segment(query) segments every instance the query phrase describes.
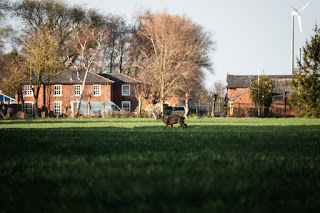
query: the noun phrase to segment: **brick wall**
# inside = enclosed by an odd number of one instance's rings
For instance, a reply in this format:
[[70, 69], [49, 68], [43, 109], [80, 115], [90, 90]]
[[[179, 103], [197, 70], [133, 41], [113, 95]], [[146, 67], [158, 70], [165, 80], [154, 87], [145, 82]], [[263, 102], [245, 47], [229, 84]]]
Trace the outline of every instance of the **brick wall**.
[[[233, 102], [236, 103], [246, 103], [250, 104], [253, 103], [251, 97], [251, 90], [248, 90], [248, 91], [244, 93], [240, 96], [236, 98]], [[230, 98], [235, 95], [239, 93], [239, 92], [243, 90], [243, 88], [239, 88], [237, 89], [233, 89], [233, 91], [230, 91], [230, 95], [231, 93], [232, 95]], [[229, 89], [228, 91], [228, 99], [229, 97]]]
[[[71, 115], [71, 101], [77, 101], [79, 100], [79, 96], [74, 95], [74, 85], [62, 85], [62, 96], [54, 96], [53, 89], [54, 89], [54, 85], [48, 85], [46, 91], [47, 91], [46, 98], [46, 107], [49, 107], [49, 102], [50, 104], [50, 111], [54, 112], [54, 102], [57, 101], [61, 101], [62, 103], [62, 113], [64, 114]], [[89, 95], [91, 96], [89, 101], [111, 101], [111, 86], [110, 84], [108, 85], [100, 85], [101, 87], [101, 92], [100, 96], [93, 96], [93, 85], [85, 85], [85, 88], [83, 92], [83, 96], [82, 100], [87, 101], [88, 101]], [[67, 105], [68, 106], [68, 110], [66, 112], [66, 110]]]
[[183, 102], [179, 100], [180, 99], [174, 96], [169, 96], [171, 97], [167, 97], [164, 102], [167, 103], [169, 103], [169, 106], [175, 106], [184, 105], [184, 104]]
[[[38, 107], [41, 108], [44, 104], [44, 85], [41, 85], [39, 92], [38, 99]], [[33, 102], [33, 104], [35, 104], [35, 100], [33, 95], [31, 96], [24, 96], [24, 86], [22, 86], [22, 91], [23, 97], [25, 102]], [[16, 98], [18, 101], [17, 95]], [[34, 85], [33, 88], [35, 87]]]
[[[112, 100], [115, 104], [121, 108], [122, 108], [122, 101], [130, 101], [130, 105], [131, 107], [130, 111], [132, 112], [136, 110], [138, 105], [138, 102], [134, 94], [133, 85], [127, 84], [121, 84], [117, 83], [112, 85]], [[122, 96], [122, 85], [130, 85], [130, 96]]]
[[246, 88], [234, 88], [232, 89], [228, 88], [227, 91], [227, 95], [228, 99], [229, 99], [240, 92], [241, 91], [245, 89]]
[[[45, 109], [50, 107], [50, 111], [54, 112], [54, 102], [57, 101], [61, 101], [62, 103], [62, 113], [65, 113], [66, 106], [70, 106], [67, 112], [67, 116], [71, 114], [71, 108], [70, 110], [71, 102], [72, 101], [77, 101], [79, 100], [79, 96], [75, 96], [74, 93], [74, 85], [62, 85], [62, 95], [60, 96], [54, 96], [54, 85], [48, 85], [46, 86], [42, 85], [40, 91], [39, 90], [38, 107], [40, 109]], [[83, 100], [87, 101], [90, 94], [91, 96], [90, 101], [111, 101], [111, 85], [109, 84], [107, 85], [101, 85], [101, 95], [99, 96], [93, 96], [93, 85], [85, 85], [85, 87], [82, 100]], [[25, 102], [29, 101], [34, 103], [35, 105], [35, 101], [33, 96], [24, 96], [24, 100]]]

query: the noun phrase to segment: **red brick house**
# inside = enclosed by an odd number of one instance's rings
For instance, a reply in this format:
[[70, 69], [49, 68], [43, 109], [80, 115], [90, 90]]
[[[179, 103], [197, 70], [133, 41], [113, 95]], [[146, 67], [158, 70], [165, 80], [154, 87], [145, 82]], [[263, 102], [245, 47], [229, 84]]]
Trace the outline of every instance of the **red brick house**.
[[[228, 112], [230, 116], [254, 116], [256, 112], [256, 107], [251, 98], [251, 92], [250, 88], [253, 81], [257, 80], [258, 76], [256, 75], [231, 75], [227, 74], [227, 99], [229, 106], [229, 112]], [[291, 86], [291, 82], [294, 75], [268, 75], [267, 78], [271, 79], [273, 87], [272, 100], [272, 104], [268, 112], [274, 116], [287, 116], [294, 115], [293, 107], [288, 104], [288, 98], [290, 95], [292, 90]]]
[[[86, 72], [83, 70], [70, 69], [55, 75], [49, 79], [47, 75], [43, 75], [41, 87], [39, 92], [38, 107], [42, 111], [46, 111], [48, 109], [55, 115], [65, 114], [69, 116], [75, 112], [79, 102], [79, 98], [83, 80]], [[134, 111], [138, 104], [132, 89], [134, 85], [140, 82], [123, 74], [117, 73], [103, 74], [99, 75], [88, 71], [82, 101], [90, 101], [90, 103], [99, 102], [108, 102], [112, 101], [123, 110]], [[34, 106], [35, 102], [32, 89], [30, 85], [29, 76], [21, 80], [24, 106], [24, 111], [26, 114], [33, 115]]]

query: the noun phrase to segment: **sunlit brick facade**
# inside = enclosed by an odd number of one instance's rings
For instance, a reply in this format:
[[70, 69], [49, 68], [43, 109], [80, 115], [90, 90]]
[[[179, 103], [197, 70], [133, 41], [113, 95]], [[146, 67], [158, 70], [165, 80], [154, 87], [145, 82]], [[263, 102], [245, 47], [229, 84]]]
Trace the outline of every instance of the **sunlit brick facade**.
[[[84, 78], [84, 71], [70, 69], [52, 77], [49, 84], [45, 75], [39, 92], [38, 103], [39, 112], [43, 111], [47, 112], [48, 110], [53, 115], [57, 115], [64, 114], [70, 116], [74, 113], [75, 103], [79, 102], [80, 92], [82, 88], [82, 81]], [[133, 91], [133, 86], [139, 82], [123, 74], [109, 74], [99, 75], [89, 72], [87, 76], [86, 83], [84, 87], [82, 99], [80, 100], [93, 102], [98, 101], [112, 101], [121, 108], [131, 112], [135, 110], [138, 104]], [[35, 102], [34, 97], [30, 88], [29, 78], [26, 78], [21, 81], [24, 106], [24, 110], [26, 114], [32, 115]]]

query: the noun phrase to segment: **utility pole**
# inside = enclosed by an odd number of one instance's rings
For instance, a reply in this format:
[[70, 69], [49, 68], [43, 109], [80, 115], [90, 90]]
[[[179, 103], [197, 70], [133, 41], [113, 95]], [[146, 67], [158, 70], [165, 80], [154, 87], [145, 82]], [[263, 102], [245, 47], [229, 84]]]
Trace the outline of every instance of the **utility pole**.
[[292, 33], [291, 38], [291, 72], [292, 76], [294, 73], [294, 15], [292, 15], [292, 22], [291, 35]]
[[261, 100], [259, 92], [261, 91], [259, 91], [260, 89], [260, 68], [258, 68], [258, 99], [259, 97], [258, 106], [258, 116], [259, 118], [261, 113], [260, 110], [260, 104]]

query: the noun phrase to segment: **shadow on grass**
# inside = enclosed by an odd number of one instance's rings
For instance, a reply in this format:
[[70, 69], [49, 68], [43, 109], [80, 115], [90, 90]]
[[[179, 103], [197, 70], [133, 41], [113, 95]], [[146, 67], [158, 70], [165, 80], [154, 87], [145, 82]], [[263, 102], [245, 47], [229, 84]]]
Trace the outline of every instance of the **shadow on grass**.
[[28, 118], [30, 119], [26, 119], [20, 120], [22, 119], [16, 120], [12, 119], [6, 120], [0, 120], [0, 126], [2, 125], [15, 124], [52, 124], [73, 123], [77, 123], [75, 124], [82, 123], [132, 123], [144, 121], [149, 120], [149, 121], [153, 118], [142, 118], [136, 119], [138, 118], [98, 118], [100, 119], [94, 118], [76, 118], [78, 119], [72, 118], [57, 118], [36, 119]]
[[174, 130], [169, 129], [163, 131], [163, 124], [159, 122], [156, 126], [145, 126], [129, 128], [105, 127], [10, 129], [0, 129], [0, 203], [5, 212], [41, 212], [48, 209], [52, 212], [76, 212], [80, 211], [93, 212], [119, 211], [130, 212], [213, 212], [270, 212], [276, 210], [280, 212], [311, 212], [319, 208], [320, 202], [319, 166], [320, 156], [319, 127], [310, 125], [281, 126], [209, 125], [191, 124], [185, 132], [176, 126]]
[[19, 152], [41, 152], [70, 153], [74, 152], [79, 153], [93, 154], [131, 152], [134, 151], [173, 151], [200, 150], [211, 149], [241, 151], [248, 149], [271, 151], [293, 150], [298, 152], [302, 150], [308, 150], [311, 152], [318, 152], [320, 146], [319, 127], [314, 125], [276, 126], [247, 126], [217, 125], [213, 126], [209, 125], [189, 125], [187, 129], [183, 131], [180, 126], [175, 126], [173, 130], [169, 127], [163, 131], [163, 126], [160, 122], [157, 126], [146, 126], [129, 128], [115, 127], [81, 127], [59, 128], [5, 129], [0, 129], [0, 153], [4, 156]]

